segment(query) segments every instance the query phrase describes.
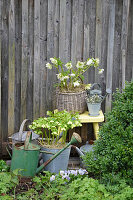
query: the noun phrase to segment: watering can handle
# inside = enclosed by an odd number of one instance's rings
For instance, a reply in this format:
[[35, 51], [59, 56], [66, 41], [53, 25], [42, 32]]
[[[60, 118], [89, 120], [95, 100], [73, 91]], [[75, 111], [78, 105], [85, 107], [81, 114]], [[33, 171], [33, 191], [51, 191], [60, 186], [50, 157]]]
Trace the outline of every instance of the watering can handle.
[[30, 131], [28, 131], [26, 137], [24, 145], [24, 149], [27, 150], [29, 145], [30, 140], [31, 142], [32, 136], [32, 132]]
[[23, 120], [23, 121], [20, 127], [19, 132], [20, 139], [18, 140], [22, 141], [22, 136], [24, 127], [26, 122], [31, 120], [28, 119], [27, 119]]
[[95, 83], [91, 85], [93, 86], [90, 87], [90, 91], [94, 86], [98, 85], [99, 89], [101, 89], [101, 87], [99, 83]]

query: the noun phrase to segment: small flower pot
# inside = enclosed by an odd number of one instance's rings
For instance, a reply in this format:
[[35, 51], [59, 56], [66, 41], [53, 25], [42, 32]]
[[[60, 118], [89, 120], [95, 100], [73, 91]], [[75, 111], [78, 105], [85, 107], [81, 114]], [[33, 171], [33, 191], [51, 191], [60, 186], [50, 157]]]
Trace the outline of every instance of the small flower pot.
[[90, 117], [91, 116], [98, 116], [99, 114], [99, 112], [101, 108], [101, 102], [99, 103], [91, 103], [87, 102], [87, 105]]

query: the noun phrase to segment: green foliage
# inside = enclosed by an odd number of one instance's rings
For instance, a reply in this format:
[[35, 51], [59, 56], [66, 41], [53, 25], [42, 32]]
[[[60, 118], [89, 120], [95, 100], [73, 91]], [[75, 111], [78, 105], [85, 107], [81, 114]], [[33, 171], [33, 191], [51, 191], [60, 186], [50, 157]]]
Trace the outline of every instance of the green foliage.
[[1, 172], [0, 175], [0, 195], [3, 196], [3, 200], [7, 198], [9, 195], [9, 193], [12, 189], [15, 190], [15, 187], [19, 184], [18, 173], [18, 169], [17, 169], [12, 172]]
[[[18, 176], [19, 170], [15, 170], [13, 173], [9, 172], [1, 172], [0, 181], [0, 195], [1, 195], [0, 199], [3, 200], [30, 200], [28, 199], [34, 200], [38, 199], [39, 200], [52, 200], [56, 199], [65, 200], [84, 200], [93, 200], [91, 199], [98, 200], [129, 200], [133, 199], [133, 188], [127, 185], [125, 181], [120, 179], [119, 183], [112, 185], [111, 186], [109, 182], [106, 186], [103, 184], [99, 183], [99, 181], [88, 177], [86, 170], [80, 169], [78, 170], [74, 170], [62, 171], [61, 170], [59, 174], [54, 175], [47, 171], [43, 174], [39, 174], [39, 176], [35, 176], [32, 180], [33, 184], [27, 191], [23, 192], [16, 193], [16, 187], [19, 183]], [[116, 177], [117, 180], [120, 177]]]
[[54, 143], [57, 144], [57, 143], [59, 139], [59, 135], [62, 133], [62, 143], [64, 143], [66, 142], [66, 138], [67, 132], [68, 130], [78, 126], [82, 126], [79, 119], [79, 114], [77, 113], [73, 114], [64, 110], [62, 111], [54, 110], [54, 112], [48, 111], [47, 112], [48, 117], [41, 118], [37, 118], [39, 119], [33, 121], [32, 125], [29, 126], [30, 128], [34, 130], [34, 132], [40, 135], [42, 135], [42, 144], [43, 142], [43, 136], [45, 137], [48, 144], [50, 145]]
[[5, 172], [9, 171], [9, 167], [4, 160], [0, 160], [0, 172]]
[[[106, 183], [110, 182], [112, 184], [116, 184], [119, 180], [123, 178], [131, 185], [133, 184], [133, 175], [132, 177], [133, 171], [133, 80], [131, 83], [127, 83], [125, 89], [121, 94], [118, 90], [114, 96], [115, 99], [113, 103], [113, 108], [111, 112], [106, 116], [106, 121], [100, 130], [99, 136], [99, 140], [95, 141], [94, 152], [90, 153], [87, 153], [84, 159], [85, 164], [89, 173], [95, 177]], [[115, 178], [118, 177], [120, 178]]]

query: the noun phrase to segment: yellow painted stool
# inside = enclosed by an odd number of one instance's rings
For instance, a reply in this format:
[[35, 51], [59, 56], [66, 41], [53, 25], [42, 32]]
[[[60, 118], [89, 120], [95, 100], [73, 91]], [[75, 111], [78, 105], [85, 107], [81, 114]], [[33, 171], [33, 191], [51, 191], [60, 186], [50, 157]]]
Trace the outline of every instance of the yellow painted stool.
[[[83, 123], [93, 123], [93, 127], [96, 140], [97, 138], [98, 140], [99, 126], [99, 122], [103, 122], [104, 120], [104, 116], [102, 111], [99, 112], [99, 115], [94, 117], [95, 116], [89, 116], [89, 112], [87, 111], [85, 111], [82, 115], [81, 113], [79, 118], [81, 122], [81, 123], [85, 124]], [[82, 126], [81, 128], [81, 133], [82, 131]]]

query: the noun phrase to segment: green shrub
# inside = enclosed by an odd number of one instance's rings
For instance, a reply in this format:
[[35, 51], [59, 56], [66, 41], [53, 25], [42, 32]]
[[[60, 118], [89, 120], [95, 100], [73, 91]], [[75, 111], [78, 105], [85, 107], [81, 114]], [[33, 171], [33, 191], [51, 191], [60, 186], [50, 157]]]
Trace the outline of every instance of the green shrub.
[[116, 184], [120, 179], [124, 178], [128, 183], [132, 185], [133, 181], [133, 81], [126, 84], [125, 91], [124, 89], [122, 93], [117, 90], [116, 94], [114, 96], [113, 108], [111, 112], [106, 116], [106, 121], [103, 125], [101, 129], [100, 128], [99, 139], [95, 142], [94, 153], [87, 153], [84, 157], [84, 161], [87, 168], [89, 174], [99, 179], [105, 183], [109, 182], [112, 184]]

